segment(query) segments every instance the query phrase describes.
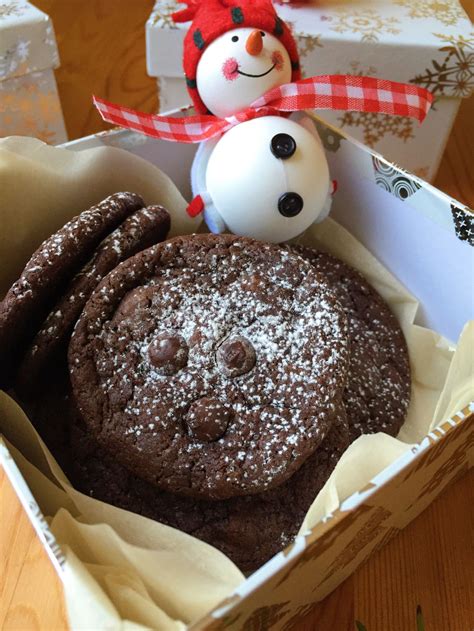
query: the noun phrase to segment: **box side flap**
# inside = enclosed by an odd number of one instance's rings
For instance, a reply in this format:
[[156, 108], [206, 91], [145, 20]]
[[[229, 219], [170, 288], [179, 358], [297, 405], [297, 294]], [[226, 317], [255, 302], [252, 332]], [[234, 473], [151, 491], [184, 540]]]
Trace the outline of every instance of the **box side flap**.
[[474, 319], [474, 304], [472, 290], [474, 283], [474, 212], [418, 177], [404, 170], [340, 131], [310, 114], [315, 121], [320, 136], [326, 149], [331, 174], [338, 182], [338, 190], [334, 200], [331, 216], [344, 226], [358, 239], [388, 268], [396, 271], [397, 278], [421, 301], [416, 323], [436, 330], [449, 339], [456, 340], [467, 320]]
[[29, 73], [59, 66], [59, 56], [52, 23], [49, 17], [44, 13], [24, 0], [0, 0], [0, 82], [10, 78], [21, 76]]
[[[470, 95], [474, 87], [474, 33], [471, 23], [457, 0], [450, 0], [442, 3], [432, 0], [411, 2], [411, 0], [359, 0], [350, 3], [331, 0], [315, 0], [304, 4], [277, 4], [277, 12], [292, 28], [297, 40], [305, 76], [328, 73], [355, 74], [368, 74], [397, 81], [412, 82], [428, 88], [437, 96], [464, 98]], [[158, 0], [147, 23], [148, 72], [152, 76], [182, 77], [181, 59], [183, 38], [189, 24], [175, 24], [170, 15], [182, 5], [174, 0]]]
[[[408, 172], [400, 166], [387, 160], [383, 156], [319, 117], [312, 112], [306, 112], [314, 121], [329, 157], [340, 149], [342, 140], [348, 141], [349, 153], [344, 160], [348, 173], [352, 172], [363, 178], [367, 178], [399, 200], [404, 202], [410, 200], [410, 205], [446, 229], [454, 233], [460, 240], [465, 241], [470, 245], [474, 247], [474, 224], [470, 223], [469, 218], [474, 218], [474, 211], [422, 179], [418, 176]], [[455, 211], [462, 211], [460, 217], [466, 218], [466, 225], [456, 222]], [[367, 156], [361, 161], [362, 153]]]
[[[312, 554], [322, 549], [310, 550], [320, 541], [324, 539], [322, 554], [332, 544], [338, 535], [342, 537], [353, 527], [358, 514], [362, 525], [366, 519], [376, 517], [379, 521], [385, 517], [383, 508], [381, 516], [373, 515], [370, 510], [376, 503], [376, 499], [386, 485], [396, 483], [408, 468], [416, 466], [426, 456], [433, 458], [433, 454], [439, 453], [440, 440], [448, 436], [453, 439], [454, 434], [464, 431], [467, 442], [472, 436], [472, 421], [474, 417], [474, 402], [425, 437], [419, 445], [415, 445], [370, 481], [365, 488], [346, 499], [332, 514], [328, 515], [309, 531], [297, 536], [294, 542], [254, 573], [224, 601], [205, 617], [190, 627], [190, 631], [204, 631], [208, 629], [247, 628], [248, 620], [265, 621], [267, 626], [257, 628], [268, 628], [269, 618], [276, 623], [290, 612], [284, 610], [290, 601], [281, 602], [286, 593], [285, 588], [290, 589], [291, 573], [310, 562]], [[267, 600], [272, 600], [276, 591], [279, 604], [255, 609], [258, 595], [267, 596]], [[362, 530], [358, 536], [364, 536]], [[290, 629], [290, 625], [283, 627]]]

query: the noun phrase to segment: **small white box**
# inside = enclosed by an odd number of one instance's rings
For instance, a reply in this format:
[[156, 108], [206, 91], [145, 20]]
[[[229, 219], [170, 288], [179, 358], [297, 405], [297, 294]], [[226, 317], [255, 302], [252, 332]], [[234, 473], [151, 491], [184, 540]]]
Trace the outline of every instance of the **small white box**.
[[51, 144], [58, 144], [66, 141], [67, 137], [53, 70], [59, 66], [59, 57], [52, 24], [49, 17], [25, 0], [0, 0], [0, 136], [17, 135], [35, 136]]
[[[344, 500], [338, 508], [240, 584], [232, 594], [198, 621], [182, 627], [194, 631], [216, 631], [248, 629], [290, 629], [309, 613], [314, 603], [332, 591], [363, 562], [426, 508], [449, 483], [473, 465], [474, 406], [473, 402], [444, 422], [373, 478], [369, 484]], [[416, 323], [436, 330], [448, 338], [456, 340], [465, 322], [473, 317], [472, 292], [472, 272], [474, 264], [474, 215], [472, 211], [418, 178], [404, 171], [330, 126], [317, 121], [318, 131], [326, 148], [331, 171], [340, 184], [331, 215], [355, 235], [420, 301]], [[77, 594], [77, 609], [97, 611], [103, 603], [80, 600], [77, 583], [73, 582], [70, 563], [43, 514], [44, 509], [39, 496], [35, 497], [28, 487], [28, 470], [15, 461], [2, 436], [11, 444], [15, 445], [15, 429], [0, 418], [0, 461], [69, 593]], [[68, 143], [67, 148], [79, 152], [96, 147], [112, 146], [124, 149], [158, 166], [171, 177], [181, 192], [189, 198], [189, 171], [196, 147], [149, 138], [127, 130], [112, 130]]]
[[[429, 181], [434, 178], [461, 100], [469, 96], [474, 86], [474, 31], [458, 0], [439, 2], [428, 0], [313, 0], [309, 2], [292, 4], [276, 4], [277, 13], [291, 26], [297, 41], [304, 75], [333, 74], [362, 74], [420, 85], [432, 91], [436, 102], [422, 126], [407, 117], [389, 117], [382, 114], [327, 111], [317, 113], [324, 119], [348, 133], [394, 162]], [[181, 6], [176, 0], [158, 0], [147, 23], [147, 67], [150, 76], [157, 77], [161, 112], [177, 108], [189, 103], [182, 70], [182, 43], [189, 24], [175, 24], [170, 15]]]

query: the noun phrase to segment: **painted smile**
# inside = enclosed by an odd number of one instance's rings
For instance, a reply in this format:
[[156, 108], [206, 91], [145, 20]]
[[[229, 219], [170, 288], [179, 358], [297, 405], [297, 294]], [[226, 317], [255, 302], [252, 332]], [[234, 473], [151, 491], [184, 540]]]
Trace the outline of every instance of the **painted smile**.
[[265, 76], [272, 72], [275, 68], [278, 72], [284, 69], [284, 61], [280, 51], [274, 51], [271, 55], [271, 67], [264, 72], [257, 74], [248, 73], [241, 70], [240, 65], [236, 58], [232, 57], [226, 59], [222, 66], [222, 73], [228, 81], [235, 81], [239, 75], [252, 78], [260, 78]]
[[257, 78], [265, 76], [271, 72], [276, 66], [275, 62], [268, 70], [260, 74], [252, 74], [244, 72], [237, 68], [236, 72], [239, 74], [244, 76], [253, 78]]

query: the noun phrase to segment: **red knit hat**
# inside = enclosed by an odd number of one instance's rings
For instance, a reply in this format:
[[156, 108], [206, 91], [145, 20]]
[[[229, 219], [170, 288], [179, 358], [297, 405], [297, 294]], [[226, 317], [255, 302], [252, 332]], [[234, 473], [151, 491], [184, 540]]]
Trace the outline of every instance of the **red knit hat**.
[[301, 76], [299, 58], [296, 43], [288, 26], [278, 17], [272, 4], [271, 0], [186, 0], [187, 8], [173, 14], [174, 22], [185, 22], [193, 20], [184, 40], [183, 64], [186, 80], [187, 88], [197, 112], [204, 114], [209, 112], [200, 97], [196, 84], [196, 73], [199, 60], [205, 48], [214, 40], [224, 33], [236, 28], [253, 27], [270, 33], [279, 39], [288, 52], [292, 67], [292, 81], [298, 80]]

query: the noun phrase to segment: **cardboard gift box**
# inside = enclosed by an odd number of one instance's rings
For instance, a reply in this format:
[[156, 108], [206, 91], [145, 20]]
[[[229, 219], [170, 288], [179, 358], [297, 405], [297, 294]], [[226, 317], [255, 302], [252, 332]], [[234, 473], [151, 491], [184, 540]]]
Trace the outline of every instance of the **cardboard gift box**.
[[58, 144], [66, 141], [67, 137], [53, 69], [59, 67], [59, 57], [52, 22], [47, 15], [25, 0], [0, 0], [0, 136], [18, 135], [35, 136], [51, 144]]
[[[278, 13], [293, 29], [300, 53], [303, 75], [334, 74], [361, 74], [420, 85], [432, 91], [436, 98], [435, 105], [422, 126], [406, 117], [386, 117], [380, 114], [326, 111], [321, 113], [322, 118], [345, 131], [396, 163], [429, 181], [434, 178], [462, 98], [468, 98], [474, 88], [474, 31], [458, 0], [439, 2], [427, 0], [346, 0], [335, 2], [331, 0], [312, 0], [308, 2], [275, 5]], [[189, 104], [181, 64], [183, 39], [189, 24], [175, 24], [170, 16], [181, 5], [175, 0], [158, 0], [146, 25], [148, 75], [157, 78], [161, 112]]]
[[[449, 483], [466, 472], [474, 461], [474, 389], [472, 359], [474, 335], [472, 292], [474, 261], [474, 212], [328, 125], [315, 118], [332, 173], [339, 183], [330, 219], [307, 231], [302, 241], [324, 247], [358, 267], [392, 306], [408, 339], [413, 373], [413, 394], [409, 417], [397, 439], [381, 434], [361, 437], [349, 448], [309, 512], [294, 542], [246, 579], [222, 553], [188, 535], [75, 492], [16, 403], [0, 391], [0, 460], [63, 582], [69, 619], [73, 628], [116, 629], [290, 629], [362, 563], [420, 513]], [[3, 244], [3, 254], [19, 257], [11, 266], [16, 274], [37, 244], [73, 214], [115, 191], [133, 187], [150, 203], [160, 203], [175, 210], [174, 232], [190, 232], [196, 227], [184, 215], [185, 202], [179, 191], [189, 199], [189, 169], [196, 147], [153, 140], [132, 132], [113, 130], [68, 143], [66, 152], [26, 138], [19, 149], [14, 138], [0, 145], [0, 188], [12, 174], [23, 184], [14, 194], [25, 200], [12, 216], [6, 205], [0, 217], [5, 232], [14, 225], [16, 242]], [[9, 279], [8, 270], [0, 276], [1, 286], [8, 286]], [[41, 194], [31, 199], [31, 188], [40, 184]], [[175, 186], [154, 165], [171, 177]]]

